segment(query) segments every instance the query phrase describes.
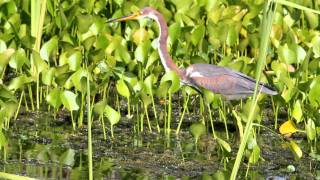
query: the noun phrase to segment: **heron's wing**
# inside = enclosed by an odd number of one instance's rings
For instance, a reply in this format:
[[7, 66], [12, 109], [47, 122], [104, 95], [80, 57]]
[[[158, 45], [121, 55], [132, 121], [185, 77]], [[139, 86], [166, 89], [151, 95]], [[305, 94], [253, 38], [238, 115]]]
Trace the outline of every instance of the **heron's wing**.
[[[234, 71], [230, 69], [223, 67], [207, 64], [193, 64], [186, 69], [186, 73], [192, 82], [197, 85], [205, 88], [217, 93], [221, 94], [229, 99], [238, 99], [252, 94], [254, 90], [256, 81], [252, 78], [242, 73]], [[276, 92], [267, 87], [262, 83], [260, 83], [260, 87], [262, 92], [269, 94], [272, 94]]]

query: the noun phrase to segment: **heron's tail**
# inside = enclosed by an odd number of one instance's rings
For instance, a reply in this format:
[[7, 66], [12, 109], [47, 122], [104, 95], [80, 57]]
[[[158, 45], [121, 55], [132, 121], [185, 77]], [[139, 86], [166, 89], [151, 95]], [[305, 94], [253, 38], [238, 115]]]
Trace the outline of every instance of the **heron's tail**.
[[276, 95], [279, 93], [273, 88], [272, 88], [265, 84], [261, 83], [260, 84], [261, 93], [263, 93], [271, 95]]

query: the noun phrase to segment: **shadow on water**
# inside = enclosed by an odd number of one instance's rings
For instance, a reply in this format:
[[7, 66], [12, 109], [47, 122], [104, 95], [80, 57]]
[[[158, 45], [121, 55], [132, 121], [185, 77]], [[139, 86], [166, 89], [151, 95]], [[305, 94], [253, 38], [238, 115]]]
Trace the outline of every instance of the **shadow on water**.
[[[144, 132], [139, 134], [133, 132], [132, 121], [122, 120], [115, 130], [116, 138], [104, 140], [102, 130], [98, 121], [94, 122], [93, 136], [94, 164], [94, 179], [174, 179], [178, 178], [187, 179], [226, 179], [232, 166], [238, 144], [236, 133], [232, 133], [229, 142], [232, 146], [232, 153], [227, 154], [223, 152], [212, 137], [208, 135], [202, 137], [196, 146], [192, 137], [186, 128], [178, 136], [172, 135], [168, 137], [161, 134]], [[0, 163], [1, 171], [44, 179], [87, 179], [87, 164], [86, 153], [87, 141], [85, 128], [74, 133], [64, 114], [55, 120], [47, 113], [29, 113], [21, 116], [6, 133], [9, 140], [9, 144], [6, 153], [6, 160], [2, 155]], [[258, 138], [263, 159], [256, 165], [250, 168], [247, 176], [251, 179], [281, 179], [314, 178], [320, 162], [311, 160], [305, 155], [300, 161], [294, 161], [293, 155], [277, 135], [261, 129], [261, 134]], [[244, 177], [248, 168], [244, 165], [240, 171], [240, 176]], [[223, 137], [224, 130], [218, 129], [219, 136]], [[296, 168], [293, 172], [289, 169], [290, 165]]]

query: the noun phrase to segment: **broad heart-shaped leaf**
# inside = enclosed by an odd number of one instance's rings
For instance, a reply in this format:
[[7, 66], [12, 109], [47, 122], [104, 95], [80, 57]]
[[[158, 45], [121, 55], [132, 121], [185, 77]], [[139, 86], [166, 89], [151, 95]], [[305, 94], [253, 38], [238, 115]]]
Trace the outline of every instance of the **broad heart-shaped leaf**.
[[204, 97], [205, 103], [210, 104], [213, 102], [214, 98], [214, 93], [212, 91], [205, 89], [202, 90]]
[[119, 80], [118, 80], [116, 84], [116, 88], [119, 94], [127, 98], [130, 98], [130, 92], [128, 87], [124, 81], [125, 80], [121, 79]]
[[79, 109], [79, 107], [76, 101], [76, 99], [77, 95], [72, 92], [68, 90], [64, 90], [66, 91], [63, 91], [60, 95], [61, 100], [63, 105], [70, 111], [74, 111]]
[[16, 100], [15, 95], [5, 86], [1, 84], [0, 85], [0, 102], [3, 101], [13, 100], [14, 101]]
[[231, 24], [230, 26], [229, 24], [228, 32], [227, 36], [226, 43], [228, 46], [231, 46], [236, 44], [238, 40], [238, 34], [236, 30], [236, 24]]
[[23, 85], [31, 82], [32, 80], [31, 78], [26, 76], [27, 75], [23, 75], [19, 76], [11, 80], [9, 86], [8, 84], [8, 89], [10, 90], [14, 90], [14, 91], [21, 88], [22, 86], [23, 88]]
[[30, 63], [27, 57], [26, 58], [26, 54], [24, 50], [24, 49], [21, 48], [17, 50], [11, 57], [9, 62], [9, 66], [12, 68], [17, 69], [15, 70], [21, 69], [24, 64], [30, 65]]
[[[6, 42], [1, 39], [0, 40], [0, 53], [5, 52], [3, 51], [7, 50], [7, 47]], [[0, 4], [1, 4], [1, 3], [0, 2]]]
[[141, 94], [140, 92], [141, 98], [145, 107], [147, 107], [150, 103], [151, 105], [152, 100], [150, 95], [149, 97], [145, 92], [141, 92]]
[[316, 28], [317, 26], [318, 28], [319, 23], [319, 19], [318, 15], [313, 13], [309, 11], [304, 11], [303, 13], [305, 14], [308, 21], [309, 27], [312, 29]]
[[316, 135], [316, 130], [314, 121], [312, 119], [308, 119], [308, 121], [306, 125], [305, 126], [306, 132], [308, 139], [312, 141], [313, 140], [315, 139]]
[[311, 41], [313, 53], [314, 53], [314, 58], [316, 58], [320, 57], [320, 36], [318, 35], [314, 37], [313, 37], [312, 41]]
[[106, 100], [102, 100], [94, 104], [94, 108], [93, 109], [96, 114], [103, 115], [105, 108], [107, 104], [106, 105]]
[[295, 118], [297, 123], [300, 123], [302, 120], [302, 110], [300, 100], [296, 100], [298, 101], [295, 101], [292, 113], [292, 117], [293, 117]]
[[135, 51], [135, 56], [136, 60], [144, 64], [145, 64], [145, 63], [148, 58], [148, 53], [151, 46], [151, 44], [149, 40], [147, 40], [142, 43], [138, 45], [137, 49]]
[[138, 79], [136, 75], [132, 73], [128, 72], [121, 74], [120, 78], [121, 76], [121, 80], [122, 78], [125, 82], [129, 83], [130, 86], [133, 87], [138, 83]]
[[299, 146], [292, 140], [292, 142], [291, 140], [289, 144], [288, 142], [288, 144], [291, 150], [294, 154], [296, 160], [300, 159], [302, 157], [303, 153]]
[[174, 23], [170, 25], [169, 30], [169, 39], [171, 43], [171, 44], [175, 43], [175, 42], [180, 35], [181, 33], [181, 28], [180, 24], [176, 23]]
[[70, 166], [72, 167], [74, 164], [75, 160], [74, 155], [75, 157], [75, 150], [71, 149], [69, 149], [63, 153], [60, 157], [59, 160], [61, 164], [65, 165]]
[[42, 76], [42, 81], [45, 85], [49, 86], [51, 85], [55, 75], [56, 69], [55, 67], [51, 67], [51, 68], [47, 70], [48, 69], [43, 70], [42, 74], [41, 72]]
[[295, 51], [289, 47], [288, 46], [286, 43], [284, 46], [280, 46], [278, 49], [278, 51], [279, 57], [281, 61], [287, 64], [290, 64], [297, 63], [297, 55]]
[[279, 131], [282, 135], [290, 133], [294, 133], [297, 132], [297, 129], [293, 121], [291, 120], [289, 120], [285, 122], [280, 126]]
[[180, 79], [176, 72], [172, 71], [167, 71], [169, 72], [166, 72], [164, 76], [163, 76], [161, 80], [161, 84], [167, 82], [167, 81], [171, 82], [171, 86], [169, 87], [169, 91], [172, 93], [174, 93], [179, 90], [180, 86]]
[[145, 78], [144, 82], [145, 88], [148, 94], [152, 94], [153, 89], [153, 85], [155, 82], [155, 76], [152, 74], [150, 75], [146, 78]]
[[317, 76], [317, 77], [313, 79], [312, 83], [310, 85], [310, 90], [308, 96], [308, 100], [309, 98], [310, 104], [314, 107], [319, 107], [320, 105], [320, 76]]
[[256, 145], [254, 146], [249, 158], [249, 163], [254, 164], [256, 164], [260, 158], [260, 149], [258, 145]]
[[105, 115], [108, 119], [111, 125], [112, 126], [118, 123], [121, 117], [120, 113], [118, 112], [108, 105], [107, 104], [104, 110], [104, 113]]
[[9, 62], [10, 58], [13, 54], [15, 51], [16, 50], [10, 48], [0, 53], [0, 73], [2, 73], [2, 72]]
[[7, 140], [5, 136], [1, 130], [0, 132], [0, 146], [2, 147], [6, 145], [7, 145]]
[[86, 92], [86, 88], [87, 82], [85, 78], [88, 78], [87, 74], [88, 75], [86, 70], [82, 68], [79, 69], [70, 77], [73, 84], [76, 89], [77, 90], [83, 93]]
[[140, 44], [148, 40], [149, 40], [149, 36], [148, 32], [145, 28], [141, 28], [139, 29], [133, 33], [132, 38], [133, 36], [133, 40], [136, 44]]
[[171, 82], [170, 84], [170, 81], [166, 81], [166, 82], [161, 83], [157, 89], [156, 91], [156, 95], [161, 98], [163, 98], [167, 96], [170, 86]]
[[74, 51], [68, 58], [68, 62], [70, 70], [76, 71], [77, 70], [81, 67], [82, 57], [82, 55], [80, 51], [78, 50]]
[[32, 51], [32, 56], [31, 71], [33, 75], [35, 75], [39, 74], [44, 70], [48, 68], [48, 66], [46, 62], [40, 57], [39, 53], [35, 52], [37, 51]]
[[200, 137], [200, 136], [205, 134], [206, 132], [206, 128], [204, 124], [200, 123], [195, 123], [190, 126], [190, 131], [191, 133], [195, 138], [197, 142], [198, 140]]
[[53, 54], [58, 47], [58, 40], [57, 36], [55, 36], [50, 39], [50, 40], [43, 44], [43, 45], [40, 50], [40, 54], [41, 58], [47, 61], [49, 61], [50, 56]]
[[193, 45], [197, 45], [204, 36], [205, 34], [205, 27], [202, 23], [201, 25], [197, 26], [194, 30], [191, 35], [191, 40], [193, 44]]
[[5, 105], [3, 105], [0, 111], [0, 121], [2, 124], [3, 120], [12, 118], [16, 112], [18, 105], [16, 102], [12, 101], [9, 101], [5, 102]]
[[49, 94], [47, 95], [46, 100], [48, 103], [56, 109], [57, 109], [61, 106], [62, 102], [61, 97], [62, 91], [60, 89], [56, 88], [52, 90], [51, 90]]

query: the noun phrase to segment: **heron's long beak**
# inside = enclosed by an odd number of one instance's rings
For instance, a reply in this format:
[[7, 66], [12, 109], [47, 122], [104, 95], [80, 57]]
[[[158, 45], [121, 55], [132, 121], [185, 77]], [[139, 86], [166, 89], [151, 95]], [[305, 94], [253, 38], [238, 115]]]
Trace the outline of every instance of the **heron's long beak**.
[[125, 16], [118, 18], [111, 19], [107, 21], [107, 23], [116, 22], [126, 21], [130, 20], [134, 20], [136, 19], [141, 15], [140, 12], [136, 12], [138, 13], [135, 13]]

